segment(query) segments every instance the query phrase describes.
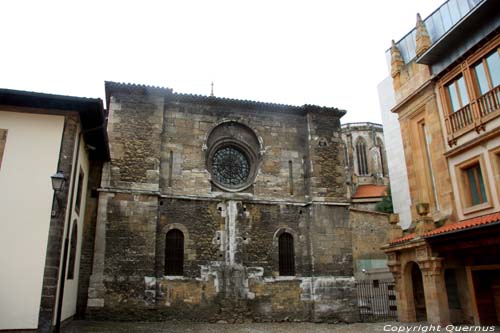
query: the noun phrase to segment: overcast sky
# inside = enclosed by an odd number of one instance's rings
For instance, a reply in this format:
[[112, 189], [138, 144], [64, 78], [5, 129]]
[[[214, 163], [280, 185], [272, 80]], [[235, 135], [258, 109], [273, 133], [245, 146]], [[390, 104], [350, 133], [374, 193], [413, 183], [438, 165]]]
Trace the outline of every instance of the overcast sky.
[[215, 96], [299, 105], [312, 104], [342, 108], [348, 111], [342, 122], [366, 121], [381, 122], [376, 85], [388, 75], [384, 52], [390, 47], [391, 39], [399, 40], [415, 26], [417, 11], [425, 18], [445, 0], [366, 0], [292, 1], [264, 0], [240, 1], [236, 0], [172, 1], [45, 1], [1, 0], [0, 5], [0, 69], [0, 88], [6, 88], [78, 96], [104, 98], [104, 80], [170, 87], [176, 92], [209, 95], [212, 80]]

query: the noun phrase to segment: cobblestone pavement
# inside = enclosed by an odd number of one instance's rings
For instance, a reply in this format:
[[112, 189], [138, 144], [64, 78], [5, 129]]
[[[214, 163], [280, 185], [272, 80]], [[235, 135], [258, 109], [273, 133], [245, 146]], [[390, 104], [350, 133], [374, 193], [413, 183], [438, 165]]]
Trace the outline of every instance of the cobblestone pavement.
[[190, 332], [191, 333], [217, 332], [226, 333], [297, 333], [301, 332], [314, 333], [361, 333], [384, 332], [442, 332], [446, 333], [457, 332], [500, 332], [500, 326], [495, 327], [489, 326], [478, 327], [470, 326], [442, 326], [433, 328], [423, 323], [407, 323], [403, 324], [395, 322], [361, 323], [347, 324], [307, 323], [257, 323], [235, 324], [219, 324], [199, 323], [175, 321], [161, 322], [114, 322], [72, 321], [63, 330], [64, 333], [85, 333], [108, 332], [155, 333], [159, 332], [178, 333]]
[[178, 333], [190, 332], [195, 333], [210, 332], [233, 333], [268, 333], [277, 332], [296, 333], [300, 332], [315, 333], [337, 332], [348, 333], [360, 333], [383, 332], [384, 325], [398, 325], [394, 322], [380, 323], [331, 324], [321, 323], [257, 323], [235, 324], [215, 324], [171, 321], [167, 322], [103, 322], [81, 321], [73, 321], [63, 329], [64, 333], [116, 332], [153, 333], [159, 332]]

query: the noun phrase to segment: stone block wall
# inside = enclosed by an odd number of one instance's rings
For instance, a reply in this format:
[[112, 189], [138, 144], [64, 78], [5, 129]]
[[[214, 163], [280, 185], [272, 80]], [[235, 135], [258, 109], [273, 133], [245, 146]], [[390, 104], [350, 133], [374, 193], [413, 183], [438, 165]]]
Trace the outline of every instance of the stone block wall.
[[[167, 89], [107, 83], [110, 114], [108, 126], [112, 160], [104, 169], [97, 217], [93, 274], [90, 280], [87, 314], [91, 318], [149, 320], [180, 318], [195, 320], [327, 320], [354, 321], [357, 315], [348, 208], [346, 195], [343, 153], [339, 118], [343, 114], [340, 110], [311, 107], [297, 107], [176, 94]], [[228, 122], [240, 124], [254, 136], [257, 150], [255, 181], [242, 191], [223, 191], [212, 181], [207, 162], [210, 133]], [[183, 234], [183, 276], [165, 276], [166, 234], [174, 228]], [[284, 231], [293, 236], [295, 276], [280, 276], [278, 239]]]
[[82, 244], [80, 261], [77, 305], [76, 318], [80, 319], [84, 317], [87, 305], [87, 298], [90, 276], [92, 273], [92, 267], [94, 255], [94, 244], [96, 229], [95, 223], [97, 218], [98, 198], [98, 191], [101, 181], [102, 161], [90, 160], [88, 182], [85, 203], [85, 219], [83, 224], [82, 239]]
[[141, 292], [142, 297], [145, 276], [154, 276], [156, 236], [156, 223], [158, 204], [157, 196], [122, 193], [115, 193], [107, 203], [106, 246], [105, 254], [106, 258], [104, 273], [104, 281], [108, 294], [118, 293], [117, 297], [121, 299], [128, 298], [129, 293], [133, 296], [137, 292]]
[[[387, 255], [380, 249], [381, 245], [389, 243], [388, 234], [390, 226], [389, 221], [389, 214], [353, 208], [351, 206], [350, 213], [350, 225], [352, 237], [352, 251], [354, 263], [355, 274], [356, 278], [363, 280], [367, 279], [371, 279], [372, 271], [374, 272], [376, 276], [381, 276], [381, 273], [387, 273], [387, 278], [391, 278], [387, 265]], [[376, 266], [373, 271], [367, 266], [366, 272], [362, 271], [364, 264], [372, 261], [374, 262], [368, 266]], [[377, 266], [383, 263], [385, 263], [382, 268]]]
[[164, 96], [145, 89], [137, 89], [130, 92], [116, 92], [110, 99], [109, 105], [108, 130], [111, 159], [111, 170], [110, 185], [122, 188], [148, 190], [158, 190], [159, 178], [161, 138], [163, 123], [163, 114]]
[[[292, 112], [288, 113], [279, 113], [263, 110], [242, 109], [242, 108], [201, 103], [171, 101], [165, 105], [165, 118], [162, 141], [161, 179], [162, 191], [166, 193], [181, 195], [209, 195], [213, 192], [206, 163], [206, 140], [211, 130], [225, 121], [233, 121], [246, 125], [254, 131], [262, 144], [261, 151], [262, 158], [259, 170], [251, 191], [255, 198], [268, 199], [294, 199], [301, 198], [305, 195], [303, 162], [307, 152], [304, 139], [306, 128], [303, 116]], [[290, 175], [289, 168], [290, 161], [292, 166], [293, 195], [290, 190]]]
[[310, 194], [312, 198], [321, 201], [328, 201], [347, 202], [347, 189], [345, 185], [345, 165], [343, 143], [341, 136], [340, 122], [340, 118], [320, 108], [313, 107], [309, 107], [307, 115], [308, 137], [310, 172]]
[[312, 255], [314, 258], [314, 270], [316, 275], [327, 276], [352, 276], [353, 272], [352, 259], [352, 244], [351, 231], [349, 227], [349, 212], [347, 206], [332, 206], [316, 204], [311, 206], [310, 235], [311, 239]]

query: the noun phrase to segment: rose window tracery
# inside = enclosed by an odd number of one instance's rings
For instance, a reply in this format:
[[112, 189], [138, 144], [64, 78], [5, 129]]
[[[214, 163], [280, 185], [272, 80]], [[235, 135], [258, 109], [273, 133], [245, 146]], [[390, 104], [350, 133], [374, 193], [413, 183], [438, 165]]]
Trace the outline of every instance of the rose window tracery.
[[250, 173], [250, 164], [248, 159], [242, 151], [232, 146], [227, 146], [217, 150], [213, 156], [212, 161], [212, 169], [213, 175], [217, 182], [229, 186], [235, 186], [240, 185], [246, 182]]
[[207, 171], [211, 174], [211, 182], [215, 191], [239, 192], [247, 190], [251, 192], [251, 188], [255, 180], [261, 157], [260, 153], [262, 146], [255, 132], [245, 125], [232, 121], [226, 121], [213, 128], [209, 133], [205, 142]]

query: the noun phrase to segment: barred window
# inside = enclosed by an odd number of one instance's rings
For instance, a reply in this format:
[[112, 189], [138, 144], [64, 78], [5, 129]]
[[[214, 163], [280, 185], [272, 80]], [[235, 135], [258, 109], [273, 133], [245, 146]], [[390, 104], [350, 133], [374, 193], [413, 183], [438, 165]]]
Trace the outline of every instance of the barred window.
[[166, 234], [165, 257], [165, 275], [183, 275], [183, 269], [184, 247], [184, 235], [180, 230], [176, 229], [172, 229]]
[[284, 232], [279, 237], [279, 272], [280, 276], [294, 276], [295, 274], [294, 249], [293, 236], [289, 233]]

